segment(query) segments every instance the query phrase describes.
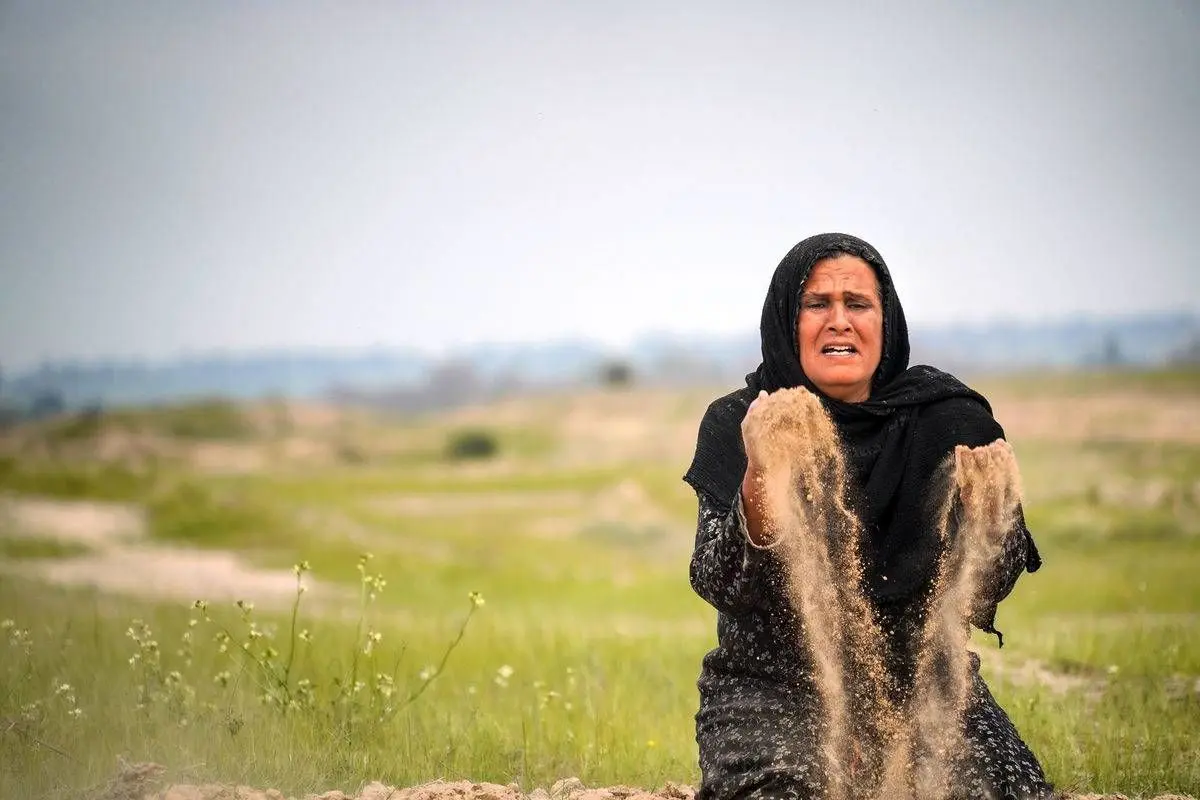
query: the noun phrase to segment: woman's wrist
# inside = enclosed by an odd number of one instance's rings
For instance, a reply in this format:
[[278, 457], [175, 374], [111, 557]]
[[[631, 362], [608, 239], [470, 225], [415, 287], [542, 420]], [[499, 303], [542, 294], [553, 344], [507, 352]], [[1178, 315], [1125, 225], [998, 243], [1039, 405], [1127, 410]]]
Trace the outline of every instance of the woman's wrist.
[[748, 466], [741, 488], [742, 505], [745, 516], [747, 537], [752, 545], [762, 548], [769, 547], [776, 543], [777, 538], [769, 533], [765, 522], [763, 490], [763, 477], [760, 471], [752, 466]]

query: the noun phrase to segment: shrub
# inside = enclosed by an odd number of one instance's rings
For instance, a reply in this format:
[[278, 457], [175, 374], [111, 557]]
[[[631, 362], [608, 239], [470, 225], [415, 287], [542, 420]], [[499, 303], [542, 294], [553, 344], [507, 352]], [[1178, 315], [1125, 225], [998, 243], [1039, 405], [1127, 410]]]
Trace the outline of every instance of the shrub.
[[453, 460], [490, 458], [496, 454], [499, 448], [497, 437], [491, 432], [480, 429], [470, 429], [452, 433], [448, 440], [446, 450], [447, 456]]

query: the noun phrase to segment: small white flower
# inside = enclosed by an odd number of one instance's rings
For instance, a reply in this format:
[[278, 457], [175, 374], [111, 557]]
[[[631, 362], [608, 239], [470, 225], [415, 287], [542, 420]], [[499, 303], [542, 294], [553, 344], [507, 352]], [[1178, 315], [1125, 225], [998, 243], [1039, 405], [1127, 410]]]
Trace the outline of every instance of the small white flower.
[[511, 678], [514, 673], [514, 668], [507, 664], [505, 664], [497, 669], [497, 675], [506, 679]]

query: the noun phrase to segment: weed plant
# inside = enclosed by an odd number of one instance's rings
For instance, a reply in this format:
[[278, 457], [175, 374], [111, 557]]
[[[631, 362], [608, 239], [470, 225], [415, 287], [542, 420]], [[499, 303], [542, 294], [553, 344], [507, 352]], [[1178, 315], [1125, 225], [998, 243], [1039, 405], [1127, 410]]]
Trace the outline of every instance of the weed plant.
[[[239, 600], [230, 608], [217, 609], [205, 600], [195, 600], [185, 621], [170, 612], [159, 622], [133, 617], [124, 631], [127, 651], [124, 670], [112, 673], [112, 637], [115, 623], [97, 610], [91, 642], [78, 640], [72, 631], [5, 618], [0, 623], [5, 655], [0, 677], [0, 750], [4, 766], [0, 796], [11, 797], [48, 793], [68, 796], [104, 776], [96, 757], [96, 734], [136, 749], [156, 742], [213, 757], [226, 771], [233, 742], [252, 743], [262, 737], [295, 745], [297, 737], [318, 752], [346, 755], [371, 748], [406, 726], [397, 721], [425, 695], [447, 668], [475, 613], [485, 604], [483, 596], [472, 591], [456, 632], [435, 659], [415, 672], [407, 667], [405, 646], [389, 647], [373, 619], [372, 608], [388, 581], [368, 569], [372, 556], [366, 553], [359, 558], [360, 591], [353, 637], [347, 641], [334, 630], [324, 643], [301, 612], [310, 565], [307, 561], [295, 564], [296, 589], [289, 617], [260, 619], [251, 600]], [[337, 757], [313, 765], [324, 780]], [[505, 683], [513, 671], [505, 665], [496, 674]], [[167, 753], [144, 752], [143, 758], [163, 758]], [[122, 761], [133, 753], [116, 751]], [[75, 686], [85, 687], [84, 701]], [[261, 753], [250, 759], [261, 764]]]

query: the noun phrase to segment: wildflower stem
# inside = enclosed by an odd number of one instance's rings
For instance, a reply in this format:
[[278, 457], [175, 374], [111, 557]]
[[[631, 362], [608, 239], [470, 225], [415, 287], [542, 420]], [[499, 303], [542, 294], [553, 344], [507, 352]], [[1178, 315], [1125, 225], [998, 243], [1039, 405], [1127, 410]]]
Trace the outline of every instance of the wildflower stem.
[[403, 710], [416, 701], [440, 675], [443, 671], [452, 653], [462, 641], [471, 618], [477, 610], [478, 606], [473, 601], [460, 626], [456, 637], [452, 640], [443, 654], [439, 662], [427, 680], [422, 681], [420, 685], [397, 707], [396, 712]]
[[[366, 610], [366, 596], [367, 592], [365, 580], [360, 584], [360, 611], [357, 623], [355, 635], [350, 679], [346, 685], [352, 687], [356, 684], [358, 674], [360, 643], [362, 640], [362, 633]], [[343, 693], [345, 690], [345, 685], [343, 687]]]
[[0, 720], [0, 724], [5, 724], [2, 733], [12, 732], [16, 734], [20, 737], [38, 746], [49, 750], [67, 759], [76, 763], [80, 763], [77, 759], [61, 749], [44, 741], [31, 733], [20, 724], [22, 720], [14, 719], [9, 719], [5, 720]]
[[296, 574], [297, 588], [292, 610], [289, 643], [289, 652], [283, 675], [282, 686], [286, 703], [290, 703], [292, 699], [290, 680], [296, 649], [298, 612], [302, 595], [302, 570], [297, 567]]

